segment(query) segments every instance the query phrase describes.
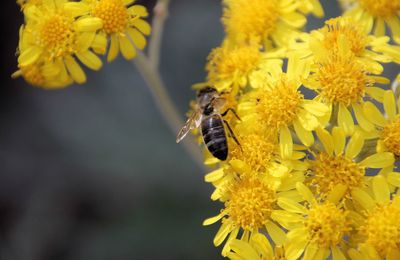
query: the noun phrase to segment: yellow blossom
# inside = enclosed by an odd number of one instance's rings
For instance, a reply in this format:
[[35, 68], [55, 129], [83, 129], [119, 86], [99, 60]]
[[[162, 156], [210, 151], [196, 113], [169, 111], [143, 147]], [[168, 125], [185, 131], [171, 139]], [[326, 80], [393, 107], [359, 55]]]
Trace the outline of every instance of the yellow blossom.
[[391, 195], [388, 184], [382, 176], [375, 176], [372, 181], [372, 192], [362, 189], [357, 189], [353, 190], [352, 195], [353, 199], [362, 207], [356, 212], [352, 214], [363, 221], [357, 226], [359, 241], [357, 249], [350, 249], [348, 253], [351, 259], [360, 259], [359, 257], [367, 256], [377, 259], [387, 257], [386, 259], [397, 259], [400, 255], [400, 224], [399, 220], [400, 216], [400, 197], [397, 195]]
[[373, 34], [377, 36], [383, 36], [386, 34], [386, 30], [385, 26], [389, 27], [392, 33], [391, 34], [395, 41], [400, 42], [400, 22], [399, 18], [400, 8], [400, 0], [342, 0], [348, 9], [345, 13], [345, 15], [353, 18], [360, 23], [366, 26], [368, 32], [373, 31]]
[[[48, 76], [59, 74], [60, 80], [56, 83], [62, 86], [61, 82], [67, 84], [71, 82], [65, 75], [78, 83], [83, 83], [87, 80], [85, 74], [77, 60], [93, 70], [99, 70], [102, 65], [101, 61], [90, 49], [92, 42], [96, 35], [97, 30], [101, 28], [102, 24], [101, 20], [91, 17], [79, 18], [65, 9], [65, 1], [59, 0], [57, 1], [46, 1], [39, 5], [33, 5], [27, 6], [24, 10], [26, 18], [26, 25], [21, 28], [18, 63], [22, 75], [29, 75], [33, 68], [40, 67], [42, 72]], [[43, 86], [54, 85], [45, 81]], [[40, 83], [36, 78], [36, 83]], [[41, 69], [45, 69], [46, 73]]]
[[222, 20], [229, 41], [238, 44], [248, 43], [252, 41], [256, 41], [261, 44], [265, 43], [269, 47], [273, 46], [277, 47], [286, 46], [291, 37], [298, 33], [301, 28], [305, 25], [307, 20], [304, 15], [299, 12], [299, 3], [295, 0], [284, 1], [274, 0], [253, 0], [251, 3], [245, 0], [223, 0], [224, 8]]
[[[82, 2], [83, 6], [77, 6], [77, 3], [71, 2], [66, 5], [68, 9], [80, 15], [96, 17], [101, 20], [103, 24], [101, 37], [110, 39], [110, 44], [107, 59], [109, 62], [115, 59], [120, 51], [125, 59], [133, 59], [136, 55], [136, 48], [141, 50], [145, 48], [147, 41], [144, 35], [149, 35], [151, 31], [151, 26], [143, 19], [149, 15], [145, 7], [141, 5], [132, 5], [136, 0], [85, 0]], [[103, 46], [96, 51], [103, 55], [107, 48], [105, 45], [107, 44], [107, 40], [102, 40]]]

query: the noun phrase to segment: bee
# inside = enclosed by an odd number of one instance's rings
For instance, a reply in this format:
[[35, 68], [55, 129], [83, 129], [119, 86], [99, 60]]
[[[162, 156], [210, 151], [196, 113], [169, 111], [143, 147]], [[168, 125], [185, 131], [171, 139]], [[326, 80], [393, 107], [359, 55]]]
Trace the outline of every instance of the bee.
[[220, 110], [224, 106], [225, 100], [215, 88], [211, 87], [206, 87], [199, 90], [197, 94], [197, 102], [195, 110], [178, 133], [176, 140], [177, 144], [185, 137], [190, 130], [200, 127], [203, 140], [209, 152], [215, 157], [223, 161], [227, 159], [228, 153], [228, 149], [226, 132], [224, 125], [228, 130], [230, 135], [240, 147], [240, 144], [233, 132], [227, 121], [222, 118], [230, 111], [240, 120], [240, 119], [236, 113], [232, 108], [229, 108], [221, 114]]

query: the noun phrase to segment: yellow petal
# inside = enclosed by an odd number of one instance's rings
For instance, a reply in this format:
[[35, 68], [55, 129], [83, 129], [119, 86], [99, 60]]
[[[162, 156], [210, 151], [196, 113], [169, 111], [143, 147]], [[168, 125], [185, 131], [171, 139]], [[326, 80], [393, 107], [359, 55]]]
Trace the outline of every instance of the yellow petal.
[[108, 53], [107, 60], [109, 62], [113, 61], [117, 56], [120, 48], [118, 39], [117, 35], [113, 34], [111, 36], [111, 41], [110, 48]]
[[334, 148], [333, 138], [332, 137], [327, 130], [320, 128], [319, 127], [316, 131], [316, 133], [319, 139], [323, 145], [325, 149], [326, 152], [330, 155], [332, 155]]
[[384, 92], [384, 101], [383, 106], [384, 104], [384, 109], [390, 120], [392, 120], [395, 118], [396, 114], [396, 105], [395, 98], [393, 92], [394, 91], [388, 90]]
[[358, 123], [362, 129], [368, 132], [372, 131], [374, 129], [374, 125], [370, 122], [367, 119], [364, 113], [362, 106], [359, 104], [353, 104], [352, 106]]
[[372, 187], [375, 198], [375, 200], [379, 203], [384, 203], [389, 202], [390, 198], [390, 193], [388, 185], [384, 177], [379, 175], [374, 177], [373, 178], [372, 183]]
[[381, 88], [375, 87], [367, 87], [366, 89], [366, 93], [373, 98], [378, 101], [382, 103], [383, 102], [383, 98], [385, 90]]
[[207, 226], [215, 223], [221, 219], [223, 217], [224, 217], [225, 214], [222, 214], [222, 213], [218, 215], [207, 219], [203, 221], [203, 226]]
[[394, 186], [399, 187], [400, 187], [400, 173], [396, 172], [390, 172], [392, 173], [388, 173], [387, 179], [388, 183], [389, 183]]
[[299, 258], [303, 253], [308, 243], [308, 241], [304, 235], [302, 240], [301, 238], [295, 241], [290, 241], [293, 243], [291, 243], [285, 248], [286, 250], [285, 255], [287, 259], [292, 260], [299, 259]]
[[125, 36], [119, 36], [119, 40], [121, 52], [124, 58], [128, 60], [133, 59], [136, 55], [136, 51], [133, 45], [129, 39]]
[[315, 204], [315, 199], [312, 193], [309, 188], [302, 183], [301, 182], [297, 182], [299, 183], [296, 183], [296, 188], [297, 190], [307, 202], [311, 204]]
[[339, 127], [343, 128], [344, 131], [346, 135], [350, 135], [353, 133], [354, 129], [354, 122], [350, 112], [344, 104], [340, 103], [339, 105], [338, 116], [338, 123]]
[[305, 207], [298, 203], [293, 201], [293, 200], [281, 197], [282, 198], [278, 198], [277, 204], [283, 209], [288, 211], [289, 212], [304, 214], [304, 215], [307, 214], [307, 210]]
[[375, 206], [376, 204], [374, 200], [364, 191], [358, 188], [353, 188], [351, 193], [354, 200], [358, 202], [364, 209], [368, 210], [372, 210]]
[[294, 27], [299, 28], [303, 26], [307, 21], [304, 15], [301, 14], [296, 12], [290, 12], [292, 13], [287, 13], [281, 16], [281, 19], [288, 24]]
[[293, 123], [294, 128], [297, 134], [297, 136], [304, 145], [308, 147], [312, 145], [314, 142], [314, 138], [312, 132], [310, 131], [305, 130], [299, 121], [296, 119]]
[[342, 128], [336, 127], [335, 126], [332, 130], [332, 135], [334, 146], [335, 153], [336, 155], [340, 155], [343, 154], [346, 141], [346, 137], [344, 132]]
[[73, 80], [78, 83], [81, 84], [86, 82], [86, 76], [80, 65], [79, 65], [73, 57], [69, 56], [68, 56], [64, 59], [66, 67]]
[[274, 241], [276, 245], [283, 245], [285, 241], [286, 237], [286, 235], [284, 232], [284, 231], [271, 221], [270, 221], [265, 224], [265, 226], [266, 228], [273, 241]]
[[131, 39], [137, 48], [143, 50], [146, 45], [146, 39], [143, 35], [142, 33], [141, 33], [137, 30], [133, 28], [128, 28], [127, 31]]
[[304, 100], [303, 108], [310, 113], [316, 116], [320, 117], [325, 116], [328, 112], [329, 114], [329, 107], [323, 103], [312, 100]]
[[79, 60], [88, 67], [93, 70], [99, 70], [102, 66], [102, 62], [100, 58], [92, 52], [88, 50], [87, 51], [78, 53], [76, 55]]
[[354, 158], [359, 154], [364, 145], [364, 139], [360, 131], [356, 131], [351, 138], [347, 145], [346, 152], [346, 157], [353, 159]]
[[144, 17], [148, 16], [148, 14], [147, 10], [144, 6], [140, 5], [134, 5], [130, 7], [129, 6], [128, 10], [130, 13], [131, 14], [135, 16], [139, 16]]
[[235, 239], [230, 244], [231, 249], [238, 254], [244, 259], [258, 259], [260, 258], [256, 251], [247, 243], [243, 241]]
[[342, 199], [346, 192], [348, 187], [346, 185], [342, 184], [338, 184], [330, 191], [326, 199], [326, 200], [331, 202], [335, 204], [338, 204], [341, 199]]
[[148, 22], [145, 21], [141, 19], [138, 19], [133, 22], [132, 23], [133, 27], [134, 26], [145, 35], [150, 35], [151, 31], [151, 27]]
[[366, 103], [365, 101], [363, 108], [365, 116], [366, 115], [368, 115], [368, 119], [373, 123], [377, 125], [382, 127], [386, 124], [386, 120], [376, 106], [372, 103], [368, 101]]
[[358, 164], [370, 168], [383, 168], [389, 166], [393, 164], [395, 160], [393, 154], [389, 152], [382, 152], [384, 153], [380, 153], [374, 154], [366, 158]]
[[331, 246], [332, 255], [332, 259], [335, 260], [346, 260], [346, 258], [343, 253], [337, 246], [333, 246], [332, 248]]
[[351, 260], [365, 260], [365, 259], [361, 254], [361, 253], [356, 250], [352, 248], [348, 250], [348, 254]]
[[280, 134], [279, 138], [280, 144], [280, 149], [281, 157], [284, 158], [289, 158], [292, 156], [293, 148], [293, 143], [291, 134], [289, 129], [285, 126], [282, 126], [280, 130]]
[[216, 181], [220, 179], [224, 176], [224, 173], [223, 168], [218, 168], [218, 169], [211, 172], [205, 175], [205, 182], [207, 182], [211, 183]]
[[102, 28], [103, 24], [103, 22], [100, 18], [94, 17], [88, 17], [86, 18], [81, 19], [77, 20], [74, 24], [75, 26], [75, 30], [81, 32], [92, 32], [96, 31], [101, 28]]
[[32, 46], [22, 51], [18, 59], [19, 66], [23, 67], [26, 66], [30, 65], [37, 61], [40, 56], [42, 53], [42, 49], [36, 46]]
[[318, 246], [312, 243], [313, 244], [309, 244], [305, 250], [304, 255], [302, 259], [305, 260], [313, 260], [318, 250]]
[[221, 245], [230, 232], [234, 229], [233, 228], [228, 222], [223, 222], [221, 226], [214, 238], [213, 242], [215, 246], [217, 246]]

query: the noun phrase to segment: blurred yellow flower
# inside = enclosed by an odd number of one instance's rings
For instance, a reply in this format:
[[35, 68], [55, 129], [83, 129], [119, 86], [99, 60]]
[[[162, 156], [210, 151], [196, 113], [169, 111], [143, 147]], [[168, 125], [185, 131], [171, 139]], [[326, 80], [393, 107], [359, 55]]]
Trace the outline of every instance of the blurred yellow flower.
[[223, 0], [224, 8], [222, 20], [227, 36], [228, 40], [236, 44], [241, 44], [255, 41], [270, 48], [271, 46], [278, 47], [286, 46], [291, 37], [298, 33], [301, 28], [305, 25], [307, 21], [305, 16], [299, 10], [299, 4], [297, 0], [280, 1], [278, 0], [254, 0], [250, 2], [245, 0]]
[[393, 38], [396, 42], [400, 42], [400, 22], [399, 18], [400, 10], [400, 0], [342, 0], [345, 5], [349, 9], [345, 12], [345, 16], [351, 17], [362, 24], [367, 27], [367, 32], [371, 32], [373, 29], [373, 34], [377, 36], [383, 36], [386, 34], [386, 30], [385, 26], [389, 27], [392, 33], [391, 34]]

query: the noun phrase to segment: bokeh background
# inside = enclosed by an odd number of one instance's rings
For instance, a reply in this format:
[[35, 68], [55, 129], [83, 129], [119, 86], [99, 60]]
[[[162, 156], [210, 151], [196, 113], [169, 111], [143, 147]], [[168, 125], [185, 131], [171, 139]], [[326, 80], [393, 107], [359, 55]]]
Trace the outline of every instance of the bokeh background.
[[[88, 82], [82, 86], [74, 85], [63, 90], [46, 91], [29, 86], [21, 79], [13, 80], [9, 77], [16, 68], [15, 52], [18, 40], [18, 28], [24, 20], [14, 0], [2, 1], [1, 28], [2, 32], [1, 49], [0, 128], [0, 260], [39, 260], [68, 259], [81, 260], [170, 259], [220, 259], [220, 248], [215, 250], [212, 241], [219, 224], [204, 228], [201, 224], [205, 218], [218, 214], [221, 205], [210, 201], [211, 186], [203, 181], [204, 172], [193, 162], [180, 145], [175, 145], [175, 133], [171, 133], [156, 108], [149, 91], [132, 63], [120, 58], [110, 64], [106, 64], [100, 72], [88, 72]], [[169, 17], [166, 23], [161, 56], [161, 73], [171, 96], [183, 116], [188, 108], [188, 104], [195, 94], [190, 86], [194, 83], [201, 82], [205, 79], [204, 65], [209, 51], [220, 44], [223, 37], [223, 30], [220, 21], [222, 10], [220, 1], [210, 0], [171, 0]], [[336, 0], [321, 0], [329, 18], [340, 14]], [[320, 27], [324, 22], [310, 17], [307, 29]], [[156, 0], [146, 1], [136, 1], [152, 10]]]

